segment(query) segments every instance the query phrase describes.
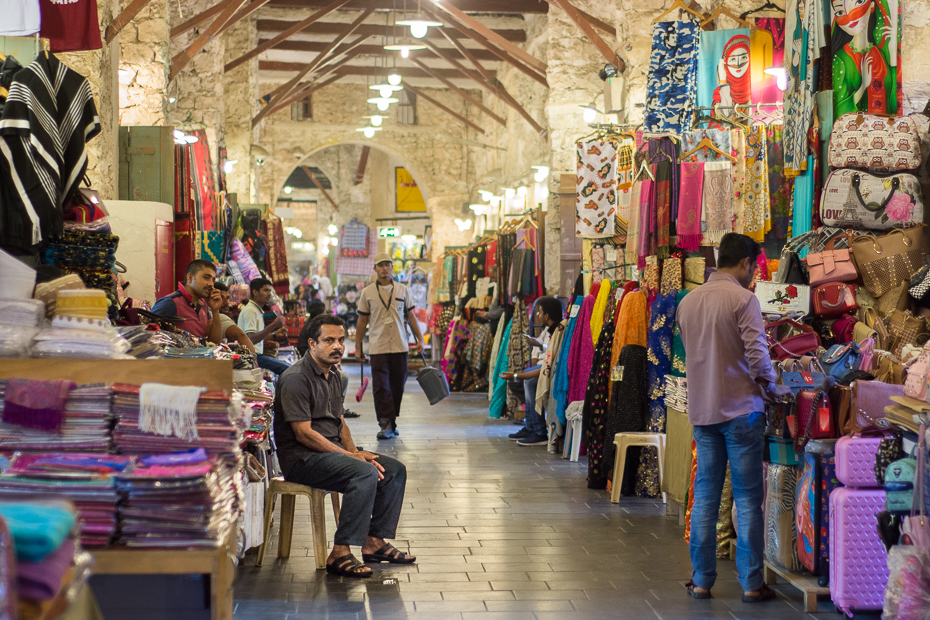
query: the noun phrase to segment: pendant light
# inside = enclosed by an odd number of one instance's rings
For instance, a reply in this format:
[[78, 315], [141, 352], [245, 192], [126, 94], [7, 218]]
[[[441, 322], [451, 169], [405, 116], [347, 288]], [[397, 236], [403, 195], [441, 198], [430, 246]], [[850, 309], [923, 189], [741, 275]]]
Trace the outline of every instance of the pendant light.
[[390, 108], [390, 104], [397, 103], [399, 102], [399, 99], [392, 97], [375, 97], [367, 100], [367, 102], [373, 104], [377, 106], [378, 110], [382, 111], [386, 111]]
[[418, 1], [418, 11], [410, 18], [405, 18], [395, 24], [410, 27], [411, 36], [417, 39], [423, 39], [428, 33], [429, 27], [441, 27], [444, 23], [430, 19], [423, 14], [420, 10], [419, 0]]
[[397, 86], [386, 83], [382, 83], [369, 86], [370, 89], [379, 91], [381, 98], [388, 98], [392, 97], [394, 92], [397, 92], [403, 90], [403, 86]]
[[388, 83], [394, 86], [399, 86], [402, 82], [402, 75], [395, 73], [393, 73], [388, 76]]
[[384, 49], [388, 51], [400, 51], [402, 58], [409, 58], [410, 51], [414, 51], [426, 49], [426, 45], [419, 44], [406, 37], [393, 44], [384, 46]]

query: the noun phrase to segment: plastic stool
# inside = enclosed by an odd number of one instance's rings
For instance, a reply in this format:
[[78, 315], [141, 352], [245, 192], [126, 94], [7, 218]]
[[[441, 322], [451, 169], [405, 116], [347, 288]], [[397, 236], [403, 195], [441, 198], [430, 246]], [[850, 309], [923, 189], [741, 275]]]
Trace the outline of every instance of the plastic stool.
[[575, 419], [566, 421], [564, 445], [562, 459], [569, 458], [570, 461], [577, 462], [579, 458], [580, 447], [582, 435], [582, 421], [579, 417]]
[[[256, 565], [261, 568], [272, 523], [275, 499], [278, 495], [282, 495], [278, 553], [278, 558], [288, 558], [290, 554], [296, 500], [296, 496], [303, 495], [309, 498], [311, 510], [311, 523], [313, 534], [314, 556], [317, 571], [326, 568], [327, 550], [326, 528], [323, 501], [327, 491], [285, 481], [281, 478], [272, 479], [266, 492], [263, 537], [263, 542], [259, 549]], [[332, 502], [335, 521], [338, 526], [340, 513], [340, 501], [338, 493], [332, 493]]]
[[[619, 501], [628, 447], [635, 447], [652, 446], [656, 448], [658, 457], [659, 479], [659, 487], [661, 488], [664, 472], [664, 461], [666, 441], [665, 433], [631, 432], [632, 433], [619, 433], [615, 435], [614, 442], [616, 449], [613, 478], [611, 492], [611, 503], [618, 503]], [[666, 503], [666, 493], [662, 491], [662, 500]]]

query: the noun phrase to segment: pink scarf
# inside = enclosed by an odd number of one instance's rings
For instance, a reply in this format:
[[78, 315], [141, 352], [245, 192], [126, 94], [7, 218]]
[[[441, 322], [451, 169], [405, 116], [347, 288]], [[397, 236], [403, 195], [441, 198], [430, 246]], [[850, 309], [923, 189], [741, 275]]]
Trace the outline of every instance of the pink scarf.
[[576, 320], [576, 329], [571, 341], [567, 365], [569, 380], [568, 397], [567, 402], [584, 401], [586, 388], [590, 378], [593, 364], [594, 348], [593, 337], [590, 325], [597, 292], [592, 288], [592, 294], [585, 297]]
[[690, 252], [698, 251], [702, 239], [701, 230], [701, 212], [704, 172], [704, 162], [683, 162], [681, 166], [678, 217], [677, 222], [678, 246], [683, 250]]
[[2, 417], [3, 422], [45, 431], [56, 431], [60, 428], [69, 392], [76, 387], [74, 382], [62, 380], [43, 380], [19, 378], [11, 378], [7, 381], [4, 399], [4, 407]]
[[645, 259], [649, 254], [650, 242], [655, 223], [656, 213], [655, 181], [647, 177], [642, 183], [640, 199], [639, 228], [639, 239], [637, 268], [641, 271], [645, 266]]

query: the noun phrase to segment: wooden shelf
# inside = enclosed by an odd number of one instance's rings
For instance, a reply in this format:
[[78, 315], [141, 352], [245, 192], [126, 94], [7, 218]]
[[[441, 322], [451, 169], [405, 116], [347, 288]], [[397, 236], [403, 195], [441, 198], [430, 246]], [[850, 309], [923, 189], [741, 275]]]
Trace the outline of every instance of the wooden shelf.
[[817, 611], [817, 595], [825, 595], [829, 596], [830, 591], [829, 587], [821, 587], [818, 583], [818, 578], [809, 574], [795, 574], [774, 565], [766, 561], [764, 565], [763, 581], [768, 585], [772, 585], [777, 583], [777, 578], [780, 577], [799, 590], [803, 593], [803, 597], [805, 609], [809, 614]]

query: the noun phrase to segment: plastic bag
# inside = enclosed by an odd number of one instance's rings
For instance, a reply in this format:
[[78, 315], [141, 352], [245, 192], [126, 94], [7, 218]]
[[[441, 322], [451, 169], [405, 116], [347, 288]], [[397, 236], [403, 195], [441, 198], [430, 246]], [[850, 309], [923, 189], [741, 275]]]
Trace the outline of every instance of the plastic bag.
[[930, 552], [911, 545], [900, 545], [890, 548], [887, 558], [890, 575], [886, 589], [882, 616], [884, 620], [930, 620]]

